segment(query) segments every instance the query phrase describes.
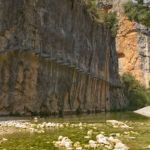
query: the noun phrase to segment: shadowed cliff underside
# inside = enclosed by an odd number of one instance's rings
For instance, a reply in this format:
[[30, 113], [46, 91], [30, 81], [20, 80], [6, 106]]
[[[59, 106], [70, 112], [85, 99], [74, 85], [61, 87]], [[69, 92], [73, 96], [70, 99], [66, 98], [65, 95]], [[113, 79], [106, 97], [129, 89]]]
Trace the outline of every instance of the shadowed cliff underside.
[[36, 0], [2, 0], [0, 4], [1, 9], [0, 10], [0, 114], [20, 114], [24, 115], [37, 114], [63, 114], [63, 112], [91, 112], [115, 110], [122, 109], [126, 106], [126, 102], [122, 92], [118, 74], [118, 66], [117, 57], [115, 49], [115, 41], [107, 27], [102, 24], [98, 24], [91, 18], [86, 9], [86, 6], [79, 0], [42, 0], [44, 1]]

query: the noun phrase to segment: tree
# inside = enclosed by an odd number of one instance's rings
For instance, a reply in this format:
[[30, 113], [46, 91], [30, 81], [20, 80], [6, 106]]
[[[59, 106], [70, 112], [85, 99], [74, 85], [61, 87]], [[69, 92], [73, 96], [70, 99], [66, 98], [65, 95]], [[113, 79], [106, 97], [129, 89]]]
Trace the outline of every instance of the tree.
[[150, 16], [150, 10], [148, 5], [144, 4], [143, 0], [135, 0], [139, 2], [138, 3], [134, 3], [130, 1], [125, 4], [124, 7], [125, 13], [128, 17], [130, 20], [135, 21], [146, 26], [146, 27], [150, 28], [150, 18], [149, 20]]
[[137, 4], [143, 4], [145, 2], [142, 0], [135, 0], [139, 3]]

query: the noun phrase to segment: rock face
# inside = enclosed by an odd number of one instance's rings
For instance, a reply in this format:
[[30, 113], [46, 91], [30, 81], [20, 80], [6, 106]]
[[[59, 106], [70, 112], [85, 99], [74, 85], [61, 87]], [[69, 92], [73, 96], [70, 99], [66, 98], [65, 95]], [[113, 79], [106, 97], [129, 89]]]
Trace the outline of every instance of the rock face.
[[[117, 51], [119, 58], [119, 68], [120, 74], [126, 73], [130, 73], [138, 80], [144, 85], [148, 88], [150, 87], [150, 29], [147, 28], [134, 22], [129, 21], [129, 20], [124, 14], [122, 9], [116, 9], [117, 13], [118, 11], [119, 28], [116, 40]], [[120, 5], [118, 7], [122, 8], [121, 4], [125, 2], [125, 0], [121, 0], [123, 1], [120, 1]]]
[[142, 77], [140, 81], [148, 88], [150, 87], [150, 29], [147, 28], [139, 24], [136, 24], [136, 28], [138, 33], [137, 40], [138, 51], [139, 55], [140, 63], [140, 68], [142, 72]]
[[91, 112], [122, 109], [127, 105], [121, 89], [118, 74], [118, 70], [117, 55], [115, 49], [115, 39], [111, 37], [111, 34], [107, 27], [101, 24], [96, 23], [90, 16], [84, 4], [81, 0], [9, 0], [0, 0], [0, 82], [0, 115], [17, 114], [25, 115], [40, 114], [61, 114], [71, 112]]
[[137, 44], [137, 40], [138, 34], [136, 30], [135, 29], [135, 23], [128, 20], [129, 19], [125, 16], [121, 16], [119, 20], [119, 28], [116, 41], [117, 43], [117, 50], [119, 58], [119, 69], [121, 74], [126, 73], [130, 73], [136, 77], [136, 79], [140, 80], [142, 77], [142, 70], [140, 68], [140, 61]]
[[120, 74], [126, 73], [130, 73], [138, 80], [144, 85], [148, 88], [150, 87], [150, 30], [145, 27], [134, 22], [129, 21], [127, 17], [126, 16], [122, 16], [120, 19], [120, 24], [118, 33], [116, 41], [117, 41], [117, 50], [119, 58], [119, 66]]

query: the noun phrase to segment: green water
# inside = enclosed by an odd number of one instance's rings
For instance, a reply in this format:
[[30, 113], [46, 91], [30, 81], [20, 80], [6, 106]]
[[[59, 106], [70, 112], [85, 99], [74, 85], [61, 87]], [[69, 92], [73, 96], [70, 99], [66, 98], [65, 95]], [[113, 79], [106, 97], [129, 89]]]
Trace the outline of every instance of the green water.
[[[150, 145], [150, 119], [133, 113], [126, 112], [118, 113], [108, 113], [106, 114], [104, 113], [93, 115], [69, 116], [68, 116], [64, 118], [40, 118], [40, 122], [46, 121], [55, 122], [61, 122], [78, 123], [80, 122], [89, 124], [94, 123], [98, 124], [98, 128], [96, 130], [95, 128], [95, 133], [100, 133], [101, 131], [105, 132], [106, 135], [110, 135], [112, 133], [120, 133], [121, 136], [119, 137], [123, 143], [127, 145], [130, 149], [131, 150], [139, 150], [146, 149], [147, 146]], [[83, 129], [79, 129], [78, 127], [73, 128], [67, 127], [64, 128], [47, 130], [45, 133], [39, 133], [41, 134], [36, 133], [30, 134], [32, 133], [25, 133], [17, 132], [10, 135], [9, 134], [1, 136], [9, 139], [5, 143], [1, 143], [0, 146], [0, 150], [58, 150], [54, 146], [52, 142], [55, 140], [57, 140], [60, 135], [69, 137], [73, 142], [79, 141], [82, 144], [86, 144], [89, 140], [84, 138], [88, 130], [92, 129], [89, 127]], [[106, 124], [106, 120], [110, 120], [108, 119], [113, 119], [125, 122], [125, 123], [130, 126], [134, 128], [133, 129], [129, 129], [113, 128], [109, 126]], [[135, 137], [135, 139], [130, 139], [128, 135], [123, 134], [128, 131], [133, 131], [139, 134], [133, 134], [129, 136], [131, 137]], [[93, 139], [94, 141], [96, 135], [93, 135]], [[0, 120], [4, 120], [4, 118], [0, 118]], [[5, 118], [6, 121], [9, 118]], [[19, 118], [14, 118], [17, 119]]]

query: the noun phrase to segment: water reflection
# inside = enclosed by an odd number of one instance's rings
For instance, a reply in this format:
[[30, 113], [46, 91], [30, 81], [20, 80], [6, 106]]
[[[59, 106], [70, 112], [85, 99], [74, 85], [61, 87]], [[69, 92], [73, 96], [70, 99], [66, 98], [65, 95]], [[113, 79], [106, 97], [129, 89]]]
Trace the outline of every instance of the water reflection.
[[[50, 116], [52, 117], [38, 117], [42, 120], [40, 121], [44, 120], [56, 122], [90, 122], [88, 123], [93, 122], [105, 122], [107, 120], [111, 120], [109, 119], [113, 120], [128, 121], [146, 121], [150, 120], [150, 118], [142, 116], [143, 115], [139, 115], [132, 112], [106, 112], [108, 113], [103, 112], [102, 113], [92, 114], [73, 115], [67, 115], [62, 118], [58, 117]], [[30, 120], [34, 118], [32, 117], [12, 117], [6, 116], [8, 117], [0, 117], [0, 121], [19, 120]]]

